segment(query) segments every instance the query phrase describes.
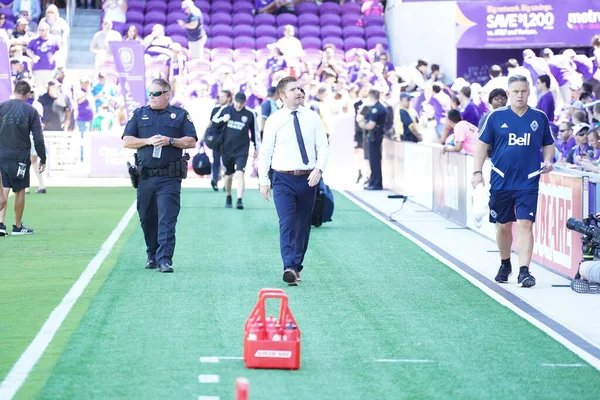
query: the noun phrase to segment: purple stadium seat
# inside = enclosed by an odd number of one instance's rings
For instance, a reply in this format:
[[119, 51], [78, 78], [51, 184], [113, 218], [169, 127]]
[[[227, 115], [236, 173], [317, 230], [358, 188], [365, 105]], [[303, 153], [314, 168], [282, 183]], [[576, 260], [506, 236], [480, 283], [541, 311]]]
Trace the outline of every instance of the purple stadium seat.
[[373, 49], [379, 43], [381, 43], [386, 50], [388, 47], [388, 43], [387, 38], [376, 37], [372, 37], [372, 38], [367, 39], [367, 43], [366, 48], [369, 50]]
[[322, 45], [324, 46], [329, 44], [333, 45], [337, 48], [339, 49], [344, 48], [344, 41], [339, 37], [332, 36], [330, 37], [325, 37], [322, 41]]
[[[254, 17], [255, 26], [266, 25], [275, 26], [275, 18], [273, 15], [269, 14], [259, 14]], [[300, 3], [303, 4], [305, 3]]]
[[203, 23], [206, 25], [210, 25], [211, 21], [211, 17], [210, 14], [204, 12], [202, 13], [203, 19]]
[[355, 37], [349, 37], [351, 38], [347, 38], [344, 42], [344, 49], [347, 51], [351, 49], [359, 48], [363, 49], [366, 47], [366, 43], [364, 39], [363, 38]]
[[241, 13], [234, 13], [232, 17], [232, 22], [233, 26], [238, 25], [247, 25], [254, 26], [254, 18], [251, 14]]
[[166, 27], [165, 32], [167, 36], [177, 35], [181, 36], [185, 36], [186, 32], [184, 28], [176, 24], [171, 24]]
[[130, 10], [128, 10], [126, 14], [126, 21], [130, 23], [143, 23], [144, 21], [144, 15], [142, 11]]
[[298, 36], [299, 38], [310, 37], [315, 37], [319, 38], [321, 36], [321, 32], [318, 26], [308, 25], [304, 26], [301, 26], [298, 30]]
[[228, 36], [214, 36], [211, 42], [212, 48], [227, 48], [231, 49], [232, 47], [232, 41], [230, 37]]
[[258, 37], [267, 36], [275, 37], [277, 36], [276, 29], [274, 26], [270, 25], [260, 25], [255, 27], [255, 35], [258, 39]]
[[341, 14], [342, 16], [348, 13], [359, 14], [361, 13], [361, 5], [357, 3], [355, 3], [345, 2], [341, 7]]
[[171, 12], [167, 14], [167, 23], [168, 25], [172, 23], [177, 23], [177, 20], [181, 20], [185, 21], [187, 17], [185, 13], [181, 11], [176, 11], [178, 12]]
[[279, 39], [280, 38], [284, 36], [283, 30], [284, 32], [285, 26], [278, 26], [276, 29], [276, 35]]
[[363, 38], [364, 36], [364, 28], [357, 26], [346, 26], [348, 27], [344, 27], [342, 32], [344, 39], [346, 39], [352, 37], [358, 37]]
[[339, 15], [340, 13], [340, 8], [339, 4], [327, 2], [322, 4], [321, 5], [319, 9], [319, 13], [321, 16], [330, 14], [334, 14]]
[[277, 26], [283, 26], [288, 25], [297, 26], [298, 21], [298, 17], [296, 15], [292, 14], [281, 14], [276, 17]]
[[240, 62], [243, 61], [255, 63], [256, 61], [256, 56], [254, 51], [255, 50], [242, 48], [243, 49], [238, 49], [233, 51], [233, 57], [236, 62]]
[[250, 37], [254, 37], [255, 32], [253, 27], [248, 25], [234, 25], [233, 28], [233, 36], [234, 38], [243, 36]]
[[223, 13], [219, 12], [220, 13], [216, 13], [212, 14], [211, 18], [211, 22], [213, 25], [222, 24], [228, 25], [231, 26], [232, 19], [231, 15], [227, 13]]
[[210, 1], [202, 0], [198, 0], [194, 1], [194, 3], [202, 12], [207, 13], [211, 11]]
[[220, 24], [216, 25], [212, 25], [210, 29], [211, 35], [213, 37], [222, 36], [226, 37], [230, 37], [232, 34], [232, 30], [231, 26], [223, 24]]
[[245, 36], [242, 36], [234, 38], [233, 43], [233, 47], [236, 49], [254, 49], [255, 43], [255, 41], [253, 37]]
[[321, 15], [320, 20], [320, 24], [322, 27], [327, 26], [340, 26], [341, 20], [341, 19], [338, 15], [332, 14], [324, 14], [326, 15]]
[[174, 43], [179, 43], [182, 47], [187, 48], [187, 45], [188, 41], [186, 37], [185, 36], [175, 35], [170, 37]]
[[236, 13], [252, 13], [252, 12], [255, 8], [255, 7], [251, 2], [247, 2], [236, 0], [233, 4], [233, 11]]
[[[324, 37], [341, 37], [342, 35], [342, 29], [338, 26], [325, 26], [321, 28], [321, 36]], [[323, 3], [326, 4], [331, 4], [329, 3]]]
[[165, 12], [160, 12], [154, 11], [152, 12], [146, 13], [145, 18], [145, 23], [146, 25], [151, 24], [155, 24], [166, 25], [166, 16]]
[[363, 17], [364, 26], [366, 27], [373, 26], [383, 26], [384, 24], [384, 20], [382, 16], [378, 15], [367, 15]]
[[316, 15], [318, 12], [319, 7], [313, 2], [314, 3], [308, 2], [302, 2], [304, 3], [297, 4], [295, 7], [299, 15], [306, 14], [311, 14]]
[[14, 29], [14, 22], [12, 20], [8, 19], [5, 21], [5, 25], [4, 23], [3, 28], [8, 30], [9, 29]]
[[143, 1], [138, 1], [140, 0], [136, 1], [129, 1], [128, 3], [127, 10], [130, 11], [139, 11], [144, 12], [146, 7], [146, 3]]
[[347, 14], [342, 14], [341, 19], [341, 24], [343, 27], [350, 26], [362, 26], [362, 18], [360, 14], [354, 14], [351, 13]]
[[143, 34], [144, 37], [149, 35], [152, 31], [152, 29], [155, 24], [148, 24], [144, 25], [143, 31], [139, 31], [144, 33]]
[[146, 11], [147, 13], [152, 12], [159, 12], [166, 13], [167, 9], [167, 7], [166, 3], [162, 1], [153, 0], [146, 3]]
[[301, 39], [301, 42], [304, 49], [315, 49], [319, 50], [322, 48], [321, 41], [319, 38], [309, 37]]
[[298, 18], [298, 26], [301, 27], [305, 25], [319, 25], [319, 17], [313, 14], [300, 14]]
[[210, 57], [211, 61], [214, 61], [218, 59], [224, 59], [226, 60], [233, 61], [233, 51], [231, 48], [215, 47], [214, 49], [210, 51]]
[[365, 37], [368, 39], [372, 37], [387, 37], [387, 33], [384, 27], [382, 26], [370, 26], [365, 29]]
[[113, 26], [112, 29], [118, 32], [122, 32], [128, 26], [126, 23], [118, 22], [113, 22]]
[[256, 39], [255, 44], [256, 49], [263, 49], [267, 47], [267, 45], [278, 42], [277, 41], [276, 37], [262, 36]]
[[217, 0], [218, 1], [213, 1], [211, 5], [211, 9], [212, 13], [222, 12], [231, 14], [233, 9], [233, 8], [230, 2], [219, 1]]
[[169, 13], [182, 10], [181, 5], [181, 3], [175, 2], [171, 2], [167, 4], [167, 13]]

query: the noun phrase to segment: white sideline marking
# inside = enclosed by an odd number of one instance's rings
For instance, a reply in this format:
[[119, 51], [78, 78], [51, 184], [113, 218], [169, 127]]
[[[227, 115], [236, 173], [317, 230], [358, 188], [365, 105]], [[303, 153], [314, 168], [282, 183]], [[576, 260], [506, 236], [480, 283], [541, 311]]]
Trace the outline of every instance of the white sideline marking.
[[376, 218], [408, 239], [436, 259], [446, 265], [500, 304], [508, 308], [547, 334], [584, 360], [600, 371], [600, 360], [572, 343], [546, 325], [531, 316], [517, 307], [502, 296], [495, 292], [451, 262], [436, 252], [427, 245], [416, 238], [406, 231], [382, 217], [353, 197], [349, 195], [344, 191], [339, 192], [352, 202]]
[[202, 383], [219, 383], [220, 379], [219, 375], [199, 375], [199, 382]]
[[203, 363], [219, 363], [221, 359], [222, 360], [241, 360], [244, 358], [242, 357], [236, 357], [230, 356], [224, 357], [212, 356], [210, 357], [200, 357], [200, 362]]
[[198, 400], [220, 400], [220, 397], [218, 396], [200, 396], [199, 395]]
[[123, 232], [136, 211], [136, 202], [134, 201], [117, 226], [102, 245], [99, 251], [86, 268], [59, 304], [52, 312], [33, 340], [12, 368], [0, 385], [0, 399], [11, 400], [24, 383], [52, 340], [72, 308], [84, 291], [108, 255]]
[[546, 363], [542, 363], [544, 364], [540, 364], [544, 367], [561, 367], [572, 368], [583, 367], [587, 367], [587, 365], [585, 364], [558, 364]]
[[430, 360], [418, 359], [376, 359], [375, 362], [388, 363], [432, 363], [435, 361]]

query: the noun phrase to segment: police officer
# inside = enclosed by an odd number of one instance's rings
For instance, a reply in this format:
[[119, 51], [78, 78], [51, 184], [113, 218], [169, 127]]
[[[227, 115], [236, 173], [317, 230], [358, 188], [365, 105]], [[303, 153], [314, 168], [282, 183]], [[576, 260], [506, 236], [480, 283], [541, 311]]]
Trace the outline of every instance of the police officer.
[[368, 146], [369, 160], [371, 171], [371, 177], [365, 190], [383, 190], [381, 169], [382, 151], [381, 150], [387, 113], [386, 107], [379, 101], [380, 97], [380, 92], [374, 88], [369, 91], [369, 96], [365, 103], [372, 106], [371, 110], [365, 117], [359, 113], [356, 120], [360, 127], [366, 131]]
[[175, 245], [175, 227], [180, 209], [181, 180], [186, 177], [187, 164], [182, 157], [182, 149], [190, 149], [195, 147], [197, 140], [196, 132], [190, 116], [186, 110], [169, 104], [171, 88], [168, 82], [162, 79], [156, 79], [151, 82], [149, 105], [136, 109], [127, 124], [123, 133], [124, 147], [137, 150], [137, 164], [140, 180], [137, 192], [137, 207], [146, 242], [148, 259], [145, 268], [150, 269], [158, 268], [158, 272], [173, 272], [172, 261]]

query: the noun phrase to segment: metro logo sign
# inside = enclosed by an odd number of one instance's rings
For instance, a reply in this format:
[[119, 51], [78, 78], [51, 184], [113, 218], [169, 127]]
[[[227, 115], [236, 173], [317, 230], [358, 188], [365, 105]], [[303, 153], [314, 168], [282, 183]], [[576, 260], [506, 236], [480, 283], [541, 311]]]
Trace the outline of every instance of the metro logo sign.
[[582, 179], [578, 177], [554, 174], [541, 175], [536, 222], [534, 226], [534, 242], [533, 259], [565, 275], [573, 277], [577, 271], [578, 264], [582, 257], [580, 236], [566, 228], [566, 221], [571, 217], [582, 218]]

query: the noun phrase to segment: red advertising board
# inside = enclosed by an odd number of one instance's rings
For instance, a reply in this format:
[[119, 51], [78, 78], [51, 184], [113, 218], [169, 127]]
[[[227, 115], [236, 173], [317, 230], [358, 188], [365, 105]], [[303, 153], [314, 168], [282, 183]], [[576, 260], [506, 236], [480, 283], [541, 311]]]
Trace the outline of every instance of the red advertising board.
[[551, 174], [541, 175], [536, 222], [534, 226], [534, 244], [533, 259], [537, 262], [557, 271], [572, 278], [576, 273], [582, 255], [580, 235], [567, 229], [566, 222], [571, 217], [582, 219], [583, 208], [582, 189], [582, 178], [551, 173]]

